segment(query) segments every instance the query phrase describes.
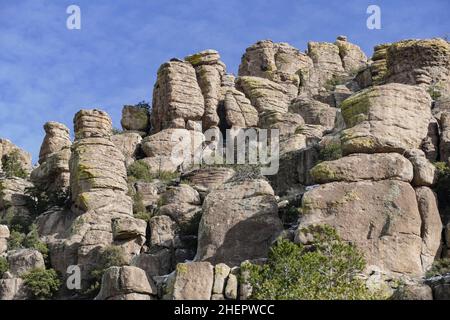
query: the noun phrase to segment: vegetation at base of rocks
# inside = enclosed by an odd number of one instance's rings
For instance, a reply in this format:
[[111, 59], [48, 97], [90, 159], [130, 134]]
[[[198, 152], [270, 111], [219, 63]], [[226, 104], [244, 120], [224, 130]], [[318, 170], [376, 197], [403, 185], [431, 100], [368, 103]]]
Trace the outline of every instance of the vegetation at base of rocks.
[[70, 189], [68, 188], [55, 191], [50, 191], [42, 190], [36, 186], [25, 188], [25, 194], [28, 195], [28, 200], [26, 205], [31, 214], [36, 217], [47, 211], [49, 209], [56, 206], [62, 208], [70, 208], [71, 204], [71, 196]]
[[127, 169], [127, 174], [129, 183], [130, 182], [140, 181], [147, 182], [152, 182], [154, 178], [153, 174], [151, 173], [150, 168], [148, 164], [142, 161], [134, 161]]
[[143, 198], [141, 194], [137, 192], [132, 192], [131, 196], [133, 201], [133, 216], [136, 218], [144, 220], [148, 223], [153, 215], [153, 213], [148, 211], [143, 202]]
[[430, 270], [426, 272], [426, 277], [429, 278], [442, 275], [450, 274], [450, 258], [445, 258], [443, 259], [435, 260]]
[[177, 172], [162, 171], [162, 170], [155, 173], [152, 172], [151, 169], [147, 163], [138, 160], [132, 163], [127, 169], [128, 182], [132, 183], [138, 181], [147, 182], [151, 182], [156, 179], [166, 182], [178, 178], [181, 174]]
[[261, 174], [261, 168], [262, 166], [258, 164], [235, 164], [228, 167], [232, 168], [235, 172], [235, 175], [231, 178], [230, 182], [237, 182], [250, 180], [257, 179], [266, 179], [264, 175]]
[[0, 279], [2, 278], [3, 274], [9, 270], [9, 264], [6, 258], [4, 257], [0, 257]]
[[282, 221], [284, 225], [292, 225], [296, 223], [297, 223], [300, 214], [299, 209], [295, 206], [291, 205], [287, 207], [279, 210], [280, 215]]
[[436, 162], [434, 164], [436, 168], [437, 179], [436, 180], [435, 190], [438, 200], [439, 211], [444, 215], [450, 214], [450, 169], [448, 165], [444, 162]]
[[13, 207], [7, 209], [6, 214], [0, 219], [0, 223], [8, 226], [11, 231], [14, 230], [25, 234], [29, 232], [33, 223], [34, 219], [31, 215], [25, 214], [21, 212], [17, 212]]
[[92, 270], [90, 274], [92, 278], [90, 287], [83, 293], [89, 297], [95, 297], [98, 293], [100, 289], [103, 275], [108, 268], [115, 266], [123, 266], [127, 264], [124, 257], [124, 254], [121, 248], [113, 245], [105, 247], [101, 252], [98, 265]]
[[319, 152], [319, 160], [322, 161], [329, 161], [336, 160], [342, 158], [343, 154], [342, 153], [342, 148], [341, 144], [336, 142], [332, 142], [324, 146]]
[[13, 150], [10, 154], [4, 155], [1, 160], [2, 165], [2, 169], [7, 177], [9, 178], [14, 177], [22, 178], [24, 179], [28, 177], [28, 172], [24, 169], [20, 160], [20, 155], [18, 150]]
[[37, 227], [35, 224], [32, 224], [28, 233], [29, 234], [25, 234], [16, 230], [12, 230], [10, 234], [10, 238], [8, 240], [8, 250], [27, 249], [33, 249], [39, 251], [47, 262], [49, 250], [48, 247], [45, 243], [41, 241], [38, 234]]
[[52, 298], [57, 292], [61, 286], [61, 282], [55, 270], [51, 269], [34, 269], [23, 275], [24, 283], [28, 289], [34, 299], [39, 299], [39, 300]]
[[344, 299], [378, 299], [382, 296], [378, 293], [370, 292], [363, 281], [357, 275], [365, 268], [365, 262], [362, 256], [354, 246], [340, 239], [335, 230], [326, 226], [315, 226], [302, 231], [312, 233], [314, 240], [308, 245], [298, 245], [286, 240], [279, 240], [270, 250], [267, 262], [263, 265], [255, 265], [248, 263], [243, 265], [243, 275], [248, 274], [241, 280], [248, 282], [252, 288], [252, 299], [261, 300], [298, 300], [309, 299], [313, 300]]

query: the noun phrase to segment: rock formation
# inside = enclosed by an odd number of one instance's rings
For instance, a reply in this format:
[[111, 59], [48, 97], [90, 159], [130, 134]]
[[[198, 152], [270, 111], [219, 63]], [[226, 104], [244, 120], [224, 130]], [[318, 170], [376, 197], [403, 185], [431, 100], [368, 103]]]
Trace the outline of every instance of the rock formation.
[[[71, 290], [63, 286], [57, 294], [61, 299], [134, 300], [178, 299], [232, 300], [253, 298], [249, 275], [243, 266], [247, 263], [264, 264], [275, 240], [284, 239], [311, 248], [310, 226], [329, 225], [347, 243], [354, 245], [368, 263], [359, 275], [369, 289], [383, 287], [393, 299], [449, 299], [450, 281], [447, 274], [430, 275], [442, 259], [450, 257], [450, 217], [447, 180], [450, 162], [450, 53], [449, 42], [441, 39], [409, 40], [375, 46], [371, 59], [343, 35], [332, 42], [309, 42], [305, 53], [287, 44], [263, 39], [245, 50], [236, 76], [229, 74], [217, 51], [209, 49], [163, 63], [158, 70], [151, 107], [145, 103], [123, 106], [121, 123], [124, 132], [114, 133], [109, 115], [97, 109], [79, 111], [74, 118], [74, 142], [70, 138], [70, 129], [59, 123], [49, 122], [44, 125], [45, 134], [36, 168], [32, 168], [30, 155], [7, 140], [0, 138], [0, 257], [6, 258], [8, 270], [0, 277], [0, 299], [30, 299], [30, 293], [24, 281], [27, 272], [35, 268], [54, 268], [66, 281], [69, 266], [81, 267], [81, 290]], [[225, 134], [229, 129], [253, 132], [261, 138], [266, 129], [277, 129], [279, 137], [278, 169], [274, 175], [261, 176], [261, 157], [257, 164], [193, 163], [192, 155], [198, 156], [209, 150], [225, 151], [230, 144]], [[40, 244], [31, 248], [24, 239], [32, 238], [48, 248], [48, 253]], [[211, 133], [225, 135], [225, 139], [210, 141]], [[26, 248], [11, 249], [18, 238]]]

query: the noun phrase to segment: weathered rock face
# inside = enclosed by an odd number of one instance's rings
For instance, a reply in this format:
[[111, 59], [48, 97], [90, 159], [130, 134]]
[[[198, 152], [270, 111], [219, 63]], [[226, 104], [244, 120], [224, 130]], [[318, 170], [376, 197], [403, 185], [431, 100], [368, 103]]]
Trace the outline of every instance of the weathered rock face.
[[161, 276], [169, 274], [173, 270], [172, 265], [172, 257], [173, 255], [170, 249], [162, 249], [155, 253], [143, 253], [134, 257], [130, 264], [144, 270], [147, 274], [148, 278], [149, 277]]
[[148, 132], [150, 127], [150, 115], [148, 109], [144, 107], [140, 106], [124, 106], [122, 113], [121, 125], [124, 130], [133, 131], [144, 132]]
[[214, 268], [209, 262], [193, 262], [191, 263], [186, 263], [178, 264], [172, 279], [170, 279], [170, 283], [167, 290], [166, 298], [172, 300], [210, 300], [212, 292], [214, 279]]
[[70, 178], [69, 161], [71, 154], [70, 147], [72, 143], [69, 134], [69, 130], [65, 125], [55, 122], [48, 122], [43, 126], [46, 133], [40, 150], [39, 161], [40, 166], [33, 170], [30, 177], [32, 182], [41, 190], [56, 192], [66, 189], [69, 185]]
[[264, 111], [260, 116], [259, 127], [265, 129], [278, 129], [280, 137], [286, 137], [295, 134], [297, 128], [303, 125], [305, 122], [302, 117], [298, 114], [294, 113], [282, 113], [274, 111]]
[[[335, 228], [342, 238], [355, 244], [363, 253], [369, 265], [375, 265], [389, 272], [420, 276], [429, 266], [428, 262], [422, 261], [423, 256], [436, 255], [437, 251], [436, 243], [440, 241], [440, 233], [428, 233], [422, 236], [421, 229], [423, 223], [431, 223], [430, 229], [438, 228], [437, 222], [439, 217], [435, 211], [427, 210], [427, 214], [434, 218], [422, 218], [414, 190], [408, 183], [394, 180], [384, 180], [376, 182], [372, 181], [350, 182], [337, 182], [325, 184], [305, 193], [302, 202], [302, 212], [297, 239], [301, 239], [301, 228], [313, 224], [328, 224]], [[432, 244], [424, 249], [424, 241]]]
[[[151, 170], [155, 172], [162, 171], [169, 171], [173, 172], [177, 170], [178, 166], [182, 165], [186, 160], [185, 156], [190, 156], [192, 162], [192, 157], [200, 152], [205, 138], [201, 132], [183, 129], [165, 129], [153, 135], [144, 138], [141, 145], [143, 151], [147, 157], [140, 161], [144, 161], [149, 165]], [[182, 152], [186, 149], [186, 153]]]
[[445, 162], [450, 163], [450, 113], [448, 112], [443, 112], [441, 115], [440, 121], [441, 125], [440, 147], [440, 159]]
[[39, 163], [41, 164], [45, 161], [48, 156], [65, 148], [70, 147], [71, 143], [69, 132], [69, 129], [64, 125], [60, 123], [54, 122], [48, 122], [44, 125], [44, 129], [46, 134], [40, 150], [39, 157]]
[[153, 104], [151, 118], [152, 132], [155, 133], [167, 128], [185, 128], [187, 120], [201, 121], [205, 110], [202, 92], [197, 82], [196, 73], [194, 68], [190, 63], [177, 60], [173, 60], [162, 65], [158, 72], [158, 76], [153, 93]]
[[38, 268], [45, 269], [45, 265], [43, 256], [39, 251], [31, 249], [19, 249], [21, 250], [16, 250], [8, 253], [9, 270], [13, 276], [19, 277], [27, 272]]
[[[140, 253], [141, 248], [145, 240], [145, 223], [132, 217], [132, 200], [127, 194], [128, 190], [124, 157], [117, 147], [111, 142], [111, 121], [106, 113], [96, 110], [81, 110], [74, 118], [76, 139], [72, 147], [72, 152], [70, 162], [70, 184], [73, 203], [72, 213], [68, 214], [63, 211], [56, 212], [42, 219], [40, 226], [41, 231], [47, 230], [46, 239], [49, 244], [51, 264], [64, 275], [68, 265], [79, 265], [82, 270], [83, 278], [82, 287], [87, 286], [90, 278], [90, 271], [98, 262], [101, 250], [112, 245], [119, 246], [126, 261], [130, 261], [133, 256]], [[59, 228], [63, 226], [64, 232]]]
[[29, 298], [29, 294], [23, 279], [17, 277], [13, 277], [11, 274], [11, 277], [3, 277], [3, 279], [0, 279], [0, 300], [24, 300]]
[[248, 48], [242, 58], [241, 64], [239, 68], [239, 76], [248, 76], [264, 78], [275, 82], [284, 87], [289, 98], [292, 99], [296, 97], [298, 93], [298, 88], [303, 78], [308, 79], [312, 63], [311, 59], [305, 54], [286, 43], [274, 43], [269, 40], [260, 41]]
[[300, 96], [292, 102], [289, 108], [291, 112], [297, 113], [302, 116], [306, 124], [320, 125], [328, 129], [334, 128], [335, 124], [336, 114], [338, 109], [321, 102], [304, 96]]
[[441, 93], [450, 93], [450, 44], [446, 41], [442, 39], [432, 39], [430, 40], [407, 40], [398, 42], [391, 45], [387, 51], [387, 82], [395, 82], [414, 85], [423, 85], [435, 89]]
[[308, 42], [308, 56], [312, 59], [314, 66], [314, 73], [313, 73], [315, 85], [319, 88], [325, 86], [331, 79], [336, 78], [343, 76], [345, 72], [339, 52], [339, 47], [335, 44], [324, 42]]
[[5, 225], [0, 225], [0, 256], [7, 251], [8, 245], [7, 247], [7, 242], [10, 236], [10, 232], [8, 227]]
[[332, 161], [328, 161], [322, 162], [315, 166], [310, 172], [314, 181], [320, 184], [337, 181], [343, 181], [348, 182], [364, 180], [372, 180], [376, 181], [389, 179], [410, 182], [413, 178], [413, 166], [408, 160], [399, 154], [393, 153], [385, 154], [355, 154]]
[[427, 135], [429, 121], [431, 117], [430, 107], [431, 101], [425, 90], [418, 87], [392, 83], [367, 89], [345, 100], [341, 105], [342, 114], [348, 129], [342, 132], [342, 142], [343, 152], [347, 154], [361, 152], [365, 153], [384, 152], [400, 152], [410, 149], [418, 149], [422, 141]]
[[432, 190], [427, 187], [420, 187], [415, 190], [417, 199], [419, 212], [421, 216], [422, 223], [421, 228], [422, 247], [421, 256], [423, 269], [428, 270], [432, 265], [433, 261], [437, 258], [437, 254], [441, 245], [441, 239], [440, 235], [442, 231], [442, 224], [437, 205], [436, 197]]
[[[203, 204], [203, 215], [200, 223], [198, 245], [196, 261], [208, 261], [214, 263], [224, 263], [230, 266], [239, 265], [243, 260], [265, 257], [267, 253], [272, 240], [281, 232], [282, 226], [277, 214], [277, 205], [272, 188], [265, 180], [251, 180], [234, 183], [227, 183], [208, 194]], [[249, 232], [249, 230], [258, 230], [258, 232]]]
[[23, 169], [27, 172], [31, 172], [32, 165], [31, 164], [31, 155], [27, 152], [21, 149], [15, 145], [10, 141], [6, 139], [0, 139], [0, 173], [4, 172], [3, 167], [4, 163], [13, 156], [17, 157], [17, 160]]
[[258, 111], [251, 105], [250, 101], [246, 98], [244, 94], [239, 91], [235, 89], [231, 89], [226, 92], [224, 102], [224, 106], [227, 124], [231, 127], [240, 127], [244, 128], [249, 127], [256, 127], [258, 124]]
[[234, 175], [235, 173], [233, 169], [220, 167], [214, 167], [210, 168], [204, 168], [198, 169], [188, 172], [182, 176], [182, 180], [187, 180], [194, 188], [206, 191], [210, 191], [219, 187], [230, 180]]
[[135, 132], [124, 132], [124, 133], [113, 135], [111, 138], [111, 140], [117, 148], [121, 151], [125, 158], [126, 166], [130, 165], [134, 161], [140, 150], [140, 144], [142, 140], [141, 135]]
[[86, 138], [94, 138], [98, 137], [103, 138], [109, 138], [112, 134], [112, 123], [111, 119], [107, 113], [100, 110], [95, 109], [91, 110], [80, 110], [75, 116], [74, 121], [75, 139], [78, 140]]
[[319, 159], [319, 150], [314, 146], [309, 146], [309, 147], [294, 151], [287, 152], [281, 156], [279, 169], [276, 175], [270, 176], [268, 177], [274, 189], [278, 195], [283, 195], [290, 192], [299, 192], [298, 188], [302, 190], [304, 185], [309, 185], [313, 184], [313, 180], [309, 171], [315, 166]]
[[213, 126], [217, 126], [220, 120], [217, 111], [221, 97], [221, 92], [222, 78], [225, 73], [225, 65], [220, 60], [220, 56], [218, 52], [214, 50], [206, 50], [184, 58], [187, 62], [191, 63], [195, 70], [197, 77], [198, 84], [204, 97], [205, 106], [204, 104], [203, 127], [205, 130]]
[[336, 40], [335, 44], [339, 49], [339, 54], [341, 58], [344, 69], [347, 73], [352, 74], [366, 67], [367, 65], [367, 58], [363, 51], [356, 45], [349, 42], [347, 40], [345, 37], [341, 37]]
[[270, 80], [263, 78], [248, 76], [244, 76], [237, 78], [237, 88], [243, 92], [250, 100], [252, 105], [256, 108], [259, 113], [266, 111], [274, 111], [282, 113], [286, 113], [288, 111], [288, 107], [290, 100], [287, 90], [282, 86]]
[[370, 67], [370, 80], [366, 82], [368, 84], [363, 87], [369, 86], [373, 83], [374, 84], [384, 84], [387, 71], [387, 52], [391, 44], [381, 44], [374, 47], [374, 53], [372, 57], [372, 63]]
[[5, 219], [8, 214], [20, 217], [28, 217], [30, 214], [27, 204], [30, 199], [28, 195], [26, 195], [26, 188], [32, 187], [32, 183], [26, 180], [19, 178], [8, 178], [0, 180], [0, 216]]
[[426, 158], [424, 152], [421, 150], [410, 150], [404, 155], [409, 159], [413, 166], [414, 177], [412, 182], [414, 186], [430, 186], [434, 184], [436, 176], [436, 169], [434, 165]]
[[106, 270], [102, 278], [101, 289], [95, 300], [153, 300], [157, 293], [155, 284], [151, 278], [148, 278], [144, 270], [133, 266], [125, 266], [123, 267], [112, 267]]

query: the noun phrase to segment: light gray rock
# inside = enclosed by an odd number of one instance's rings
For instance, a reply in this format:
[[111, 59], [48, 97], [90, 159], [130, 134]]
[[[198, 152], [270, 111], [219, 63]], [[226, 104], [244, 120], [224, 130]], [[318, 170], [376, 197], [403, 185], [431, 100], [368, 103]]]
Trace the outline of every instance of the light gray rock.
[[345, 100], [341, 105], [342, 114], [347, 127], [342, 133], [341, 137], [344, 154], [355, 153], [401, 152], [412, 149], [418, 149], [428, 132], [428, 126], [431, 116], [430, 108], [431, 101], [427, 92], [419, 87], [393, 83], [392, 84], [377, 86], [364, 90]]
[[171, 299], [176, 300], [210, 300], [212, 293], [214, 277], [214, 268], [209, 262], [193, 262], [191, 263], [182, 263], [177, 265], [172, 287], [169, 291], [171, 292]]
[[241, 182], [227, 183], [208, 194], [203, 204], [203, 213], [199, 228], [199, 234], [196, 261], [208, 261], [212, 263], [224, 263], [230, 266], [239, 265], [243, 260], [265, 257], [267, 253], [272, 240], [281, 232], [282, 226], [277, 214], [277, 204], [273, 190], [267, 181], [261, 180], [250, 180]]
[[414, 171], [414, 177], [412, 183], [415, 186], [431, 186], [434, 184], [436, 176], [436, 169], [434, 165], [425, 157], [425, 153], [421, 150], [416, 149], [408, 151], [405, 155], [412, 164]]
[[[123, 267], [111, 267], [106, 270], [102, 278], [102, 282], [100, 291], [95, 300], [148, 300], [152, 298], [148, 296], [157, 295], [156, 287], [153, 281], [148, 278], [144, 270], [133, 266], [125, 266]], [[131, 294], [138, 294], [133, 297], [127, 295]]]
[[153, 93], [151, 121], [152, 127], [152, 132], [155, 133], [167, 128], [184, 128], [187, 120], [201, 121], [205, 110], [205, 101], [198, 83], [194, 67], [188, 62], [171, 60], [173, 61], [165, 63], [159, 68], [157, 80], [154, 89]]
[[231, 269], [225, 264], [221, 263], [214, 266], [214, 277], [213, 294], [223, 294], [224, 292], [226, 280], [230, 273]]
[[126, 105], [122, 110], [122, 114], [121, 125], [124, 130], [135, 131], [148, 132], [150, 125], [150, 116], [149, 111], [147, 108], [140, 106], [134, 106]]
[[19, 277], [24, 274], [34, 269], [45, 269], [45, 265], [43, 256], [39, 251], [32, 249], [22, 249], [9, 252], [7, 257], [9, 265], [9, 271], [15, 276]]
[[336, 181], [349, 181], [371, 180], [375, 181], [389, 179], [411, 182], [413, 178], [413, 166], [406, 158], [396, 153], [378, 154], [354, 154], [335, 160], [322, 162], [312, 168], [310, 173], [313, 179], [317, 183], [326, 183]]

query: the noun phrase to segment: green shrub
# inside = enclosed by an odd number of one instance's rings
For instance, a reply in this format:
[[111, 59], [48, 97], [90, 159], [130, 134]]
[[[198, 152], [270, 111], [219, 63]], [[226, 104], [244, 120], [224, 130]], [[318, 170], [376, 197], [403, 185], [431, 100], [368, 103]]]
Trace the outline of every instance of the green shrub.
[[51, 192], [43, 190], [35, 186], [26, 188], [25, 194], [29, 196], [28, 200], [26, 205], [30, 212], [36, 217], [45, 212], [52, 207], [55, 206], [62, 208], [69, 208], [71, 204], [71, 196], [69, 188], [63, 190], [53, 191]]
[[1, 279], [4, 273], [8, 271], [9, 267], [9, 264], [6, 258], [4, 257], [0, 257], [0, 279]]
[[10, 237], [8, 240], [8, 250], [14, 250], [21, 249], [25, 248], [34, 249], [40, 252], [43, 256], [45, 260], [47, 260], [49, 251], [47, 245], [39, 239], [39, 236], [37, 230], [37, 226], [33, 224], [30, 229], [30, 232], [27, 234], [14, 230], [10, 232]]
[[24, 248], [23, 245], [24, 240], [26, 236], [25, 234], [15, 230], [12, 230], [10, 234], [10, 238], [8, 240], [8, 250], [15, 250]]
[[37, 227], [34, 223], [31, 228], [31, 230], [26, 236], [23, 241], [23, 246], [26, 248], [34, 249], [40, 252], [43, 256], [45, 260], [48, 260], [48, 256], [49, 250], [46, 244], [40, 240], [37, 229]]
[[53, 297], [60, 288], [61, 282], [55, 270], [51, 269], [34, 269], [23, 275], [24, 283], [30, 291], [34, 299], [49, 299]]
[[18, 150], [13, 150], [10, 154], [4, 155], [1, 160], [2, 163], [2, 167], [5, 174], [8, 178], [15, 177], [23, 178], [27, 178], [28, 175], [27, 171], [23, 168], [20, 158], [20, 154]]
[[340, 158], [342, 158], [342, 148], [340, 143], [333, 142], [326, 145], [320, 150], [319, 155], [319, 160], [322, 161], [329, 161], [336, 160]]
[[439, 211], [443, 214], [446, 215], [450, 214], [450, 169], [445, 162], [436, 162], [434, 164], [436, 168], [436, 173], [437, 177], [436, 181], [435, 190], [438, 200]]
[[425, 274], [428, 278], [441, 275], [449, 274], [450, 272], [450, 258], [445, 258], [438, 260], [434, 261], [432, 266], [430, 270]]
[[130, 182], [140, 181], [147, 182], [152, 182], [154, 178], [150, 170], [150, 168], [148, 164], [142, 161], [134, 161], [127, 169], [127, 174], [129, 183]]
[[310, 246], [298, 245], [286, 240], [279, 240], [270, 250], [267, 263], [261, 266], [248, 263], [243, 265], [243, 272], [248, 274], [247, 280], [252, 287], [252, 299], [263, 300], [287, 300], [299, 300], [306, 299], [311, 300], [346, 299], [373, 299], [378, 298], [376, 294], [369, 292], [364, 283], [356, 275], [364, 269], [365, 265], [364, 259], [355, 247], [341, 240], [333, 229], [329, 227], [314, 227], [304, 231], [312, 234], [314, 239]]
[[98, 265], [91, 272], [91, 284], [89, 288], [83, 293], [90, 297], [96, 296], [100, 288], [101, 284], [102, 277], [105, 271], [109, 268], [113, 266], [123, 266], [127, 264], [124, 257], [124, 254], [121, 248], [113, 245], [112, 245], [103, 249], [100, 254], [99, 261]]
[[291, 205], [286, 208], [280, 209], [281, 217], [282, 221], [285, 225], [289, 225], [293, 224], [297, 222], [299, 217], [299, 209], [295, 206]]

